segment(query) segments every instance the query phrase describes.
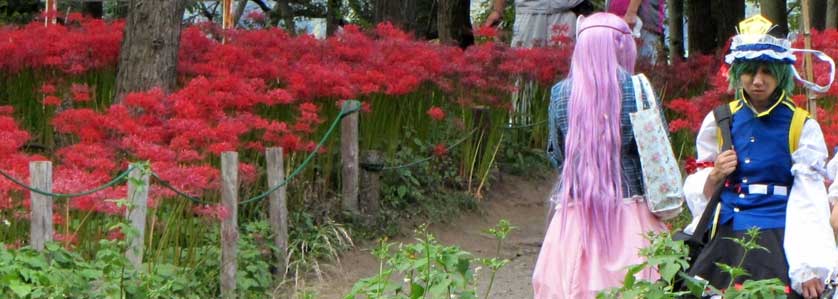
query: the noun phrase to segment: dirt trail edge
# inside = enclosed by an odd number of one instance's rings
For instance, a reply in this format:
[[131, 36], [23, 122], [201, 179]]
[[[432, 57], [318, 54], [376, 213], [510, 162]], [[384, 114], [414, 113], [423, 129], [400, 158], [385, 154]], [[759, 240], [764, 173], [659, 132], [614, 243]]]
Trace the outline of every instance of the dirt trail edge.
[[[448, 223], [432, 225], [428, 229], [442, 244], [455, 245], [480, 257], [490, 257], [495, 253], [496, 240], [482, 231], [493, 226], [501, 219], [508, 219], [515, 228], [505, 243], [501, 255], [511, 261], [498, 272], [489, 298], [532, 299], [531, 275], [538, 253], [545, 229], [545, 200], [552, 188], [554, 178], [527, 178], [504, 175], [479, 204], [480, 212], [463, 214]], [[379, 264], [371, 254], [371, 250], [376, 244], [372, 241], [357, 247], [341, 256], [341, 264], [334, 269], [327, 271], [327, 278], [320, 282], [309, 282], [309, 289], [317, 293], [316, 298], [325, 299], [342, 298], [357, 280], [377, 274]], [[479, 274], [481, 299], [485, 294], [485, 289], [488, 282], [488, 272], [484, 269]], [[412, 243], [414, 237], [410, 234], [391, 240], [395, 242]]]

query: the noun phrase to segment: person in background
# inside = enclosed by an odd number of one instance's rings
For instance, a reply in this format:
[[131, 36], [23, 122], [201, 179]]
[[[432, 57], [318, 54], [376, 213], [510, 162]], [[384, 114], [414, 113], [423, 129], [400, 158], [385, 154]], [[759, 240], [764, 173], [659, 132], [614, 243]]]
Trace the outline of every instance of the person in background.
[[[638, 251], [650, 242], [644, 238], [647, 232], [661, 232], [666, 230], [665, 224], [650, 212], [645, 202], [640, 160], [629, 114], [638, 110], [632, 79], [636, 58], [636, 45], [628, 25], [618, 16], [608, 13], [596, 13], [586, 18], [580, 17], [569, 77], [552, 87], [549, 109], [548, 156], [561, 174], [550, 197], [550, 211], [555, 211], [555, 216], [548, 217], [549, 225], [535, 267], [532, 279], [535, 299], [571, 298], [578, 299], [596, 298], [596, 292], [621, 285], [629, 266], [644, 262]], [[653, 280], [658, 276], [650, 268], [637, 273], [637, 278]]]
[[640, 41], [639, 56], [647, 60], [654, 65], [657, 62], [662, 46], [663, 22], [665, 18], [664, 11], [664, 0], [608, 0], [606, 4], [607, 11], [623, 17], [632, 29], [638, 23], [642, 24], [640, 35]]
[[[567, 28], [566, 34], [573, 36], [577, 16], [574, 9], [581, 5], [590, 4], [585, 0], [515, 0], [515, 17], [513, 27], [511, 46], [529, 48], [537, 46], [548, 46], [558, 32], [556, 29], [560, 26]], [[497, 26], [503, 18], [507, 0], [492, 0], [492, 9], [483, 26]]]

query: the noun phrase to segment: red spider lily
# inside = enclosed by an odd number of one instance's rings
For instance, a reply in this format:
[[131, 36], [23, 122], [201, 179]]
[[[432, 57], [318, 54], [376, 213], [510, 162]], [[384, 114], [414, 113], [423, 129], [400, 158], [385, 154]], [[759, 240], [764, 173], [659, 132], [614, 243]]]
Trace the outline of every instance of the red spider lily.
[[445, 144], [438, 144], [436, 145], [435, 145], [432, 151], [435, 156], [439, 157], [443, 157], [448, 154], [448, 149]]
[[197, 215], [213, 221], [221, 221], [229, 217], [229, 213], [225, 206], [218, 204], [220, 205], [197, 205], [192, 207], [192, 211]]
[[434, 106], [427, 110], [426, 114], [436, 121], [440, 121], [444, 119], [445, 117], [445, 113], [441, 108]]
[[61, 104], [62, 100], [58, 97], [50, 95], [45, 97], [44, 98], [42, 102], [42, 103], [47, 106], [57, 106]]
[[56, 88], [53, 84], [45, 83], [41, 85], [40, 92], [46, 95], [47, 94], [53, 94], [56, 92]]
[[78, 235], [74, 233], [68, 234], [64, 234], [59, 232], [55, 232], [53, 236], [54, 241], [55, 241], [62, 244], [65, 248], [71, 248], [75, 247], [78, 243]]
[[7, 251], [8, 250], [15, 250], [21, 248], [23, 245], [23, 241], [21, 240], [16, 240], [12, 242], [4, 244]]
[[86, 102], [90, 100], [90, 94], [89, 87], [85, 84], [75, 84], [75, 83], [71, 85], [71, 91], [72, 97], [75, 101], [82, 102]]
[[107, 240], [122, 240], [125, 238], [125, 234], [122, 231], [120, 227], [115, 227], [108, 232], [107, 236]]
[[65, 219], [62, 214], [57, 213], [53, 213], [52, 217], [53, 225], [64, 225], [65, 223]]
[[498, 36], [498, 31], [496, 27], [492, 26], [479, 26], [474, 32], [475, 37], [477, 37], [493, 39]]
[[250, 11], [246, 16], [246, 18], [251, 20], [251, 21], [259, 23], [264, 23], [266, 19], [266, 18], [265, 14], [259, 11]]

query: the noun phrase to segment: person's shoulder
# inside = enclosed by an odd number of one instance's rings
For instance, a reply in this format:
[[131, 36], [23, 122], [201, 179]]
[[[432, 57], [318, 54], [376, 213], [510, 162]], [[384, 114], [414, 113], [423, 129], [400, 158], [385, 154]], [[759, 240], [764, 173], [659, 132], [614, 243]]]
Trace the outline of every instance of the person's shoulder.
[[566, 78], [562, 80], [553, 85], [552, 89], [551, 87], [551, 92], [553, 95], [557, 95], [561, 93], [569, 86], [571, 81], [570, 78]]

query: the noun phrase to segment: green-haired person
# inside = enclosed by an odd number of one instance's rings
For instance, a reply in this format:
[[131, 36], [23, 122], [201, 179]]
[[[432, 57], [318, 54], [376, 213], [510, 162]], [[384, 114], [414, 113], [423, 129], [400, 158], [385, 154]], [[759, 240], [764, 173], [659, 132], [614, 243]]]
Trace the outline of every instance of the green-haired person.
[[[823, 174], [828, 153], [821, 128], [804, 109], [796, 106], [790, 97], [794, 87], [794, 77], [806, 87], [823, 93], [831, 84], [821, 86], [802, 80], [793, 65], [796, 60], [794, 52], [811, 52], [832, 67], [830, 78], [834, 77], [834, 64], [829, 57], [817, 51], [792, 49], [788, 40], [769, 35], [772, 24], [760, 15], [741, 21], [725, 61], [730, 65], [729, 81], [736, 97], [727, 106], [730, 112], [730, 131], [732, 150], [720, 151], [721, 135], [714, 113], [707, 114], [697, 136], [697, 161], [706, 166], [686, 178], [684, 191], [695, 221], [684, 231], [693, 232], [706, 207], [711, 220], [706, 229], [707, 244], [693, 262], [689, 275], [708, 281], [715, 288], [723, 289], [730, 285], [731, 278], [718, 264], [741, 265], [749, 275], [737, 277], [735, 282], [776, 278], [787, 285], [788, 298], [817, 298], [824, 291], [824, 280], [838, 264], [838, 255], [829, 220], [829, 208]], [[767, 249], [747, 252], [731, 239], [745, 237], [746, 232], [755, 226], [760, 231], [758, 243]], [[707, 208], [708, 201], [720, 187], [719, 204]]]

